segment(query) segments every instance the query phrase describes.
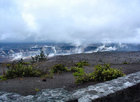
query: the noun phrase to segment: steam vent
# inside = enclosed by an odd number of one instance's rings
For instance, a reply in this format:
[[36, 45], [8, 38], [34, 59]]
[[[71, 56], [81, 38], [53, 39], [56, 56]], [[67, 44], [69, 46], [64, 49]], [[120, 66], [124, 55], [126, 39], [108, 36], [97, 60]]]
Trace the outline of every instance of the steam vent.
[[0, 92], [0, 100], [7, 102], [139, 102], [140, 90], [140, 72], [136, 72], [123, 77], [102, 83], [101, 83], [94, 85], [89, 86], [86, 88], [79, 89], [72, 92], [67, 91], [62, 88], [54, 89], [47, 89], [43, 90], [35, 95], [22, 96], [18, 94], [14, 93]]

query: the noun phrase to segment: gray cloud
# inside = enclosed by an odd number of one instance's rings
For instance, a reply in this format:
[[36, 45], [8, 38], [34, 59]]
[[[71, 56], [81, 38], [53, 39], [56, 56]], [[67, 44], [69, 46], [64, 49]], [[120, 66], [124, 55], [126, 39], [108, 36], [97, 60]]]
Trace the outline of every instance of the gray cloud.
[[140, 1], [138, 0], [81, 0], [27, 0], [0, 0], [0, 41], [4, 42], [13, 41], [26, 41], [24, 42], [33, 41], [45, 41], [68, 42], [89, 43], [96, 42], [102, 42], [106, 41], [117, 42], [121, 42], [140, 43], [140, 5]]

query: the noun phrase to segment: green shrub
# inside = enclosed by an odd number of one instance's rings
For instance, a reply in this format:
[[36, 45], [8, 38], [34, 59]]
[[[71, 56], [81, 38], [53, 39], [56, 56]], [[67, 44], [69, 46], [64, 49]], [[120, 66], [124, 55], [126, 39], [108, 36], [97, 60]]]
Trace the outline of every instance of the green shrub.
[[81, 68], [75, 67], [76, 70], [75, 71], [73, 74], [74, 76], [79, 77], [84, 75], [85, 73], [83, 68]]
[[[72, 72], [78, 72], [81, 68], [77, 67], [71, 67], [70, 70]], [[82, 69], [83, 69], [84, 68], [82, 68]]]
[[93, 81], [105, 81], [114, 79], [118, 77], [124, 76], [124, 75], [121, 71], [117, 69], [111, 68], [109, 64], [105, 64], [103, 65], [99, 65], [95, 66], [95, 71], [91, 73], [88, 74], [84, 72], [84, 69], [82, 68], [75, 67], [71, 68], [71, 71], [75, 72], [73, 74], [76, 80], [75, 82], [78, 83], [83, 83]]
[[92, 79], [91, 74], [89, 74], [85, 73], [83, 68], [76, 67], [72, 67], [71, 70], [73, 72], [75, 72], [73, 74], [75, 78], [75, 81], [78, 85], [78, 83], [84, 83], [92, 80], [91, 77]]
[[8, 79], [4, 76], [6, 75], [2, 75], [1, 77], [0, 75], [0, 80], [4, 80], [3, 81]]
[[33, 77], [40, 76], [41, 75], [41, 71], [33, 68], [31, 65], [25, 65], [21, 63], [12, 63], [7, 71], [5, 77], [6, 75], [6, 78], [10, 79], [9, 78], [24, 77]]
[[129, 63], [125, 61], [125, 62], [122, 63], [124, 64], [129, 64]]
[[111, 68], [109, 64], [105, 64], [103, 65], [99, 65], [95, 66], [95, 71], [93, 72], [94, 74], [93, 79], [96, 81], [105, 81], [114, 79], [118, 77], [124, 76], [124, 72], [123, 74], [120, 70], [112, 68]]
[[35, 88], [35, 91], [37, 92], [41, 91], [37, 88]]
[[84, 73], [83, 75], [79, 76], [76, 77], [76, 81], [75, 81], [77, 84], [82, 83], [93, 81], [91, 74]]
[[89, 65], [87, 61], [81, 61], [75, 64], [76, 67], [80, 67], [80, 68], [84, 66], [88, 66]]
[[69, 71], [67, 67], [66, 67], [62, 64], [58, 64], [56, 65], [51, 68], [51, 72], [54, 73], [55, 73], [68, 72]]
[[47, 56], [45, 54], [43, 50], [41, 50], [39, 55], [34, 56], [36, 57], [31, 56], [32, 60], [31, 62], [33, 63], [38, 62], [44, 61], [47, 60]]

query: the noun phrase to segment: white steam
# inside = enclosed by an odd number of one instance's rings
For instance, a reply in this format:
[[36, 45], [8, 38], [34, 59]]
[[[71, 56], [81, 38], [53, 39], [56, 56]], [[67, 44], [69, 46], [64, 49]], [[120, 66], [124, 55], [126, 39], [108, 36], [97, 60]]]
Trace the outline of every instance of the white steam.
[[107, 41], [114, 42], [125, 42], [140, 43], [140, 19], [139, 21], [140, 15], [140, 0], [0, 0], [0, 42], [20, 42], [45, 41], [68, 42], [84, 44], [86, 43], [101, 42]]
[[99, 46], [98, 48], [93, 51], [94, 52], [98, 52], [111, 51], [116, 51], [117, 49], [115, 46], [111, 47], [113, 46], [106, 47], [104, 43], [103, 45]]

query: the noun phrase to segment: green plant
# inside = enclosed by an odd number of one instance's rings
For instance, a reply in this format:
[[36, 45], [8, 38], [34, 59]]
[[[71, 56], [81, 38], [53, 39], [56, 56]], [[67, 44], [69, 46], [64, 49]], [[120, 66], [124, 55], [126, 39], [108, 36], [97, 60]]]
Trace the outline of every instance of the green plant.
[[3, 81], [8, 79], [4, 76], [6, 75], [2, 75], [1, 77], [0, 75], [0, 80], [4, 80]]
[[75, 69], [77, 70], [72, 74], [77, 77], [78, 76], [79, 77], [85, 74], [85, 73], [83, 68], [80, 68], [76, 67]]
[[93, 78], [95, 81], [105, 81], [114, 79], [118, 77], [124, 76], [124, 73], [121, 71], [117, 69], [111, 68], [109, 64], [105, 64], [103, 65], [99, 65], [95, 66], [95, 71], [92, 73], [94, 73]]
[[76, 67], [80, 67], [80, 68], [84, 66], [88, 66], [89, 65], [87, 61], [81, 61], [75, 64]]
[[31, 56], [32, 60], [31, 62], [33, 63], [38, 62], [44, 61], [47, 60], [47, 56], [45, 54], [43, 50], [41, 50], [39, 55], [34, 56], [36, 57]]
[[91, 73], [87, 74], [88, 73], [85, 73], [83, 68], [73, 67], [72, 66], [71, 71], [75, 72], [73, 74], [76, 80], [75, 82], [78, 83], [83, 83], [93, 81], [105, 81], [114, 79], [118, 77], [124, 76], [124, 73], [121, 73], [123, 72], [117, 69], [111, 68], [109, 64], [105, 64], [103, 65], [99, 65], [95, 66], [95, 71]]
[[81, 69], [78, 67], [71, 67], [70, 70], [72, 72], [77, 72]]
[[39, 61], [43, 61], [46, 60], [46, 57], [43, 50], [41, 50], [40, 55]]
[[42, 72], [39, 70], [35, 69], [30, 65], [25, 65], [22, 63], [12, 63], [7, 71], [5, 75], [6, 78], [11, 79], [9, 78], [23, 77], [33, 77], [40, 76]]
[[37, 92], [41, 91], [37, 88], [35, 88], [35, 91]]
[[78, 83], [83, 83], [93, 81], [91, 74], [84, 73], [83, 75], [79, 76], [76, 77], [76, 79], [75, 83], [80, 84]]
[[67, 67], [66, 67], [62, 64], [58, 64], [56, 65], [51, 68], [51, 72], [54, 73], [55, 73], [68, 72], [69, 71]]
[[125, 62], [122, 63], [124, 64], [129, 64], [129, 63], [125, 61]]
[[75, 82], [78, 84], [79, 83], [84, 83], [90, 81], [91, 81], [91, 75], [86, 73], [85, 73], [83, 68], [76, 67], [72, 67], [71, 70], [73, 72], [75, 72], [73, 74], [75, 78]]

